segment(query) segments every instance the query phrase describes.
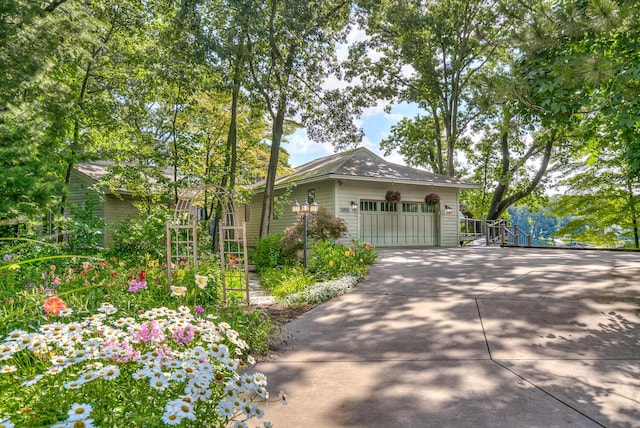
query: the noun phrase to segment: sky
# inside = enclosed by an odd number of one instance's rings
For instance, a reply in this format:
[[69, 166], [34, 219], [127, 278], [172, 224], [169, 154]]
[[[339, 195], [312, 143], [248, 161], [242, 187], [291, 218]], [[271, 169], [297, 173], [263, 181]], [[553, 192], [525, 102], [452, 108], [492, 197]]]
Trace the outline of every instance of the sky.
[[[389, 136], [391, 127], [403, 118], [415, 116], [418, 112], [417, 106], [402, 104], [393, 107], [390, 113], [384, 112], [384, 104], [376, 107], [367, 109], [357, 124], [364, 130], [364, 136], [360, 145], [366, 148], [393, 163], [406, 164], [398, 153], [393, 153], [389, 156], [384, 156], [380, 149], [379, 142]], [[335, 153], [332, 144], [320, 144], [310, 141], [304, 129], [300, 129], [292, 135], [287, 137], [288, 143], [282, 145], [290, 153], [290, 163], [292, 167], [297, 167], [309, 161]]]
[[[364, 137], [360, 145], [383, 157], [390, 162], [400, 164], [407, 164], [398, 153], [393, 153], [385, 157], [380, 150], [379, 142], [389, 136], [391, 127], [405, 117], [413, 117], [420, 111], [416, 105], [404, 103], [393, 106], [389, 114], [384, 111], [387, 102], [381, 102], [375, 107], [369, 108], [364, 111], [362, 117], [355, 123], [364, 130]], [[333, 146], [329, 144], [319, 144], [310, 141], [305, 130], [302, 129], [287, 137], [288, 142], [282, 146], [290, 153], [290, 166], [296, 167], [315, 159], [330, 155], [335, 153]], [[347, 37], [346, 43], [337, 46], [336, 55], [338, 61], [343, 61], [347, 59], [349, 46], [355, 42], [363, 40], [367, 37], [365, 31], [359, 28], [353, 28]], [[346, 83], [330, 77], [322, 86], [326, 89], [345, 88]], [[374, 51], [368, 51], [367, 56], [374, 60], [380, 59], [381, 53]], [[407, 69], [406, 73], [411, 73], [411, 69]]]

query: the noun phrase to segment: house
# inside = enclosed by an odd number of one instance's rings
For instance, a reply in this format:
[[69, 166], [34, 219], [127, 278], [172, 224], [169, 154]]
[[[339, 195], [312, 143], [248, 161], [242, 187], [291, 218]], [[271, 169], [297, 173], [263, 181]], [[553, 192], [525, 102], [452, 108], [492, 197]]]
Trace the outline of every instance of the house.
[[[328, 207], [331, 212], [344, 220], [348, 228], [348, 235], [340, 239], [342, 243], [349, 243], [354, 239], [369, 242], [378, 247], [391, 246], [457, 246], [459, 242], [459, 194], [461, 190], [477, 188], [478, 186], [458, 179], [388, 162], [365, 148], [360, 148], [314, 160], [295, 169], [293, 173], [277, 178], [274, 193], [274, 206], [278, 207], [270, 224], [270, 233], [282, 232], [296, 221], [290, 205], [295, 201], [301, 203], [305, 200]], [[248, 245], [255, 247], [259, 234], [264, 185], [264, 181], [254, 184], [255, 193], [250, 203], [245, 208]], [[441, 200], [436, 205], [424, 203], [427, 194], [437, 194]], [[387, 201], [385, 197], [388, 191], [399, 192], [400, 201]]]
[[[113, 242], [110, 229], [132, 217], [139, 218], [139, 211], [135, 206], [136, 198], [129, 189], [123, 188], [113, 191], [102, 182], [110, 173], [109, 167], [114, 163], [103, 161], [96, 162], [86, 162], [78, 164], [71, 172], [68, 189], [66, 217], [73, 217], [75, 208], [83, 207], [91, 199], [94, 203], [94, 216], [103, 219], [106, 226], [102, 232], [102, 245], [107, 246]], [[170, 172], [164, 170], [163, 175], [172, 180]]]

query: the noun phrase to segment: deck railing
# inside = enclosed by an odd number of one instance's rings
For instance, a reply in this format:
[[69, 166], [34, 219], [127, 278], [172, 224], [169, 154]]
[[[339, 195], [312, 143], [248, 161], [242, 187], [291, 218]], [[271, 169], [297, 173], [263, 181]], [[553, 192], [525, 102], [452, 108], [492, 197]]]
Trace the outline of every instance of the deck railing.
[[466, 241], [475, 240], [484, 237], [487, 246], [488, 245], [532, 246], [532, 237], [507, 220], [503, 219], [489, 221], [484, 219], [464, 218], [460, 218], [460, 237], [461, 241]]

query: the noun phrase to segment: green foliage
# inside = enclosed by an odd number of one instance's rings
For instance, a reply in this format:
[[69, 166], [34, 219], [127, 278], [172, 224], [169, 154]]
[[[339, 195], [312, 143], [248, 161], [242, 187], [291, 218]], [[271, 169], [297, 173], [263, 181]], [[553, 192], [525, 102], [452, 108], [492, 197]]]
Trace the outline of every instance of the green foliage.
[[283, 266], [285, 267], [265, 270], [261, 275], [261, 285], [264, 289], [269, 291], [273, 295], [281, 299], [291, 294], [297, 293], [303, 290], [315, 282], [315, 276], [305, 271], [300, 266]]
[[377, 256], [374, 247], [367, 243], [355, 242], [350, 247], [329, 241], [319, 241], [311, 248], [312, 254], [310, 258], [310, 268], [316, 272], [318, 276], [324, 276], [330, 279], [334, 279], [346, 274], [350, 274], [364, 276], [368, 270], [368, 266], [376, 260]]
[[[324, 240], [331, 239], [337, 239], [343, 236], [347, 233], [348, 229], [344, 220], [333, 215], [327, 207], [320, 206], [316, 214], [307, 216], [307, 235], [308, 239]], [[296, 223], [285, 230], [281, 243], [282, 243], [283, 253], [287, 259], [294, 260], [297, 258], [297, 251], [303, 248], [304, 236], [304, 226], [303, 219], [300, 217]]]
[[71, 216], [66, 218], [60, 222], [64, 232], [65, 240], [71, 252], [81, 253], [94, 252], [100, 250], [103, 243], [105, 222], [102, 218], [96, 215], [96, 208], [101, 202], [100, 198], [88, 198], [82, 206], [75, 206], [71, 208]]
[[172, 215], [171, 211], [161, 206], [157, 206], [147, 215], [143, 215], [141, 219], [132, 218], [116, 226], [113, 235], [114, 242], [113, 249], [116, 253], [127, 254], [144, 258], [146, 254], [150, 254], [152, 259], [166, 260], [166, 227], [167, 221]]
[[282, 234], [271, 234], [260, 238], [257, 242], [255, 251], [253, 254], [253, 261], [257, 272], [261, 273], [268, 269], [272, 269], [285, 264], [285, 260], [281, 244], [281, 241], [284, 235]]

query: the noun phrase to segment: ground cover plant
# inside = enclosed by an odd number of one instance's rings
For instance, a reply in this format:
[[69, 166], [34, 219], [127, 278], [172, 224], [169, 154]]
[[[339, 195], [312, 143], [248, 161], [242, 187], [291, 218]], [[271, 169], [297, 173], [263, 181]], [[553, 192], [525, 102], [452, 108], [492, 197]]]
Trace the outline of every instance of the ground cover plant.
[[0, 392], [0, 426], [50, 426], [63, 427], [104, 426], [244, 426], [244, 419], [264, 417], [258, 402], [269, 399], [264, 375], [250, 371], [254, 352], [264, 352], [270, 333], [270, 323], [261, 312], [252, 312], [240, 306], [219, 306], [219, 272], [215, 258], [203, 264], [196, 277], [186, 264], [173, 267], [175, 282], [169, 288], [166, 278], [166, 265], [150, 256], [134, 258], [133, 262], [124, 258], [72, 255], [57, 247], [23, 240], [6, 242], [1, 252], [0, 273]]
[[[290, 263], [280, 266], [263, 267], [260, 271], [261, 286], [282, 302], [288, 304], [318, 304], [344, 293], [353, 287], [366, 275], [368, 268], [378, 257], [374, 247], [367, 243], [356, 241], [348, 246], [329, 240], [318, 240], [310, 249], [310, 255], [309, 271], [305, 270], [297, 264]], [[268, 249], [269, 254], [277, 254], [279, 248], [277, 241], [269, 240], [271, 245]], [[286, 248], [281, 251], [287, 252]]]

